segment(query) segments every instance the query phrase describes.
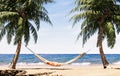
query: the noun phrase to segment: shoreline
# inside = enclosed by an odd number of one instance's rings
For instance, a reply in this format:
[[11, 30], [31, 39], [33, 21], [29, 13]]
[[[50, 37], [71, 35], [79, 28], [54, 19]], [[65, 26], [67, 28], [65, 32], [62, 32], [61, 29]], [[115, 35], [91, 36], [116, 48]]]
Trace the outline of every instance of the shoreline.
[[[77, 65], [67, 65], [59, 67], [55, 67], [46, 65], [25, 65], [23, 67], [23, 65], [15, 67], [18, 69], [16, 70], [24, 70], [26, 71], [26, 75], [34, 75], [39, 74], [39, 75], [42, 76], [120, 76], [120, 65], [110, 65], [112, 66], [106, 69], [103, 69], [103, 67], [100, 63], [100, 65], [85, 65], [81, 66]], [[0, 70], [4, 70], [9, 68], [6, 66], [0, 66]], [[40, 75], [40, 74], [44, 74], [42, 75]]]

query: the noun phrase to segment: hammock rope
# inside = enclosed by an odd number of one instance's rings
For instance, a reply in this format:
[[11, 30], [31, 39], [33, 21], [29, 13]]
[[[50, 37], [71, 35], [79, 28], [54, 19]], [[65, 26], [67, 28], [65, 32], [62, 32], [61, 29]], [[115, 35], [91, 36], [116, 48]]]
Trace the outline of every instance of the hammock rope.
[[61, 66], [72, 63], [73, 62], [74, 62], [79, 59], [83, 57], [86, 53], [90, 51], [89, 49], [88, 51], [81, 53], [83, 54], [80, 54], [74, 58], [65, 62], [62, 63], [50, 61], [39, 55], [34, 52], [29, 48], [26, 46], [25, 46], [28, 50], [32, 52], [36, 57], [46, 64], [53, 66]]

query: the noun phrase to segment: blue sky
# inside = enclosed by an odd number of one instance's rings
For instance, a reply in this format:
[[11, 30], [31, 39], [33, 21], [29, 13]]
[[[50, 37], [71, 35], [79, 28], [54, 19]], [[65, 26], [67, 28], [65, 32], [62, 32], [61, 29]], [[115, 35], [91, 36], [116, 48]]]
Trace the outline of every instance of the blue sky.
[[[83, 48], [82, 45], [82, 40], [80, 37], [79, 41], [76, 41], [77, 35], [79, 34], [80, 30], [80, 25], [82, 21], [76, 24], [76, 26], [72, 28], [72, 22], [69, 21], [69, 20], [71, 16], [69, 13], [70, 11], [74, 6], [74, 0], [55, 0], [55, 3], [50, 4], [46, 5], [45, 6], [49, 13], [48, 14], [53, 24], [53, 26], [50, 25], [46, 23], [42, 22], [41, 22], [40, 26], [41, 25], [40, 31], [38, 33], [39, 39], [38, 37], [38, 42], [36, 44], [32, 41], [35, 41], [31, 38], [30, 42], [29, 43], [28, 47], [35, 51], [37, 53], [60, 53], [80, 53], [86, 51], [90, 49], [91, 51], [88, 53], [99, 53], [99, 49], [96, 46], [97, 35], [92, 36], [84, 46]], [[14, 44], [12, 43], [9, 45], [7, 44], [6, 37], [0, 42], [1, 49], [0, 50], [0, 54], [7, 53], [7, 54], [11, 53], [15, 53], [16, 49], [16, 46], [12, 45]], [[119, 46], [120, 36], [117, 36], [117, 41], [115, 47], [113, 49], [109, 49], [106, 44], [106, 39], [103, 43], [105, 53], [120, 53]], [[21, 51], [21, 53], [32, 53], [26, 49], [23, 44]], [[24, 45], [24, 42], [23, 43]]]

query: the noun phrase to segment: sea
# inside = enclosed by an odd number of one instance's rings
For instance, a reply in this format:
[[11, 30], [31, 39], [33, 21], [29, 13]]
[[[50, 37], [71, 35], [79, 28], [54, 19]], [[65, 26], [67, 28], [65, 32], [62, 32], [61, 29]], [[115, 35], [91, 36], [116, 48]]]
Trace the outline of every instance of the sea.
[[[81, 58], [70, 64], [71, 65], [90, 65], [94, 64], [92, 65], [97, 64], [102, 64], [101, 58], [99, 54], [87, 54], [85, 55]], [[35, 56], [32, 54], [20, 54], [17, 64], [18, 65], [45, 65], [44, 63]], [[58, 62], [65, 62], [70, 60], [71, 59], [72, 59], [78, 55], [79, 54], [38, 54], [41, 56], [47, 59], [48, 60]], [[0, 54], [0, 65], [9, 65], [11, 62], [14, 56], [14, 54]], [[105, 54], [105, 55], [107, 59], [110, 64], [114, 64], [115, 65], [120, 64], [120, 54]]]

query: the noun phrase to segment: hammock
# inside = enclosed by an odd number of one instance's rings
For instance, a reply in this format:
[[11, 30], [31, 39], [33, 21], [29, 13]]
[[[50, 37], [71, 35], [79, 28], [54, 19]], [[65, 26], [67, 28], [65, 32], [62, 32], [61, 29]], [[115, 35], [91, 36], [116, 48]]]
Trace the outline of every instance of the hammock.
[[28, 50], [32, 52], [35, 56], [43, 62], [48, 65], [55, 66], [60, 66], [64, 65], [69, 64], [83, 57], [89, 50], [88, 51], [81, 54], [80, 54], [74, 58], [70, 60], [63, 63], [56, 62], [50, 61], [37, 54], [31, 50], [31, 49], [26, 46], [25, 46]]

